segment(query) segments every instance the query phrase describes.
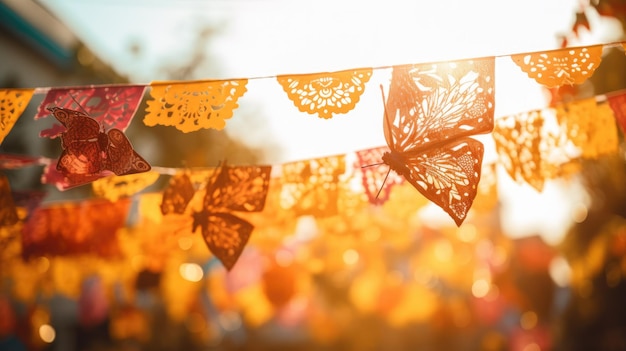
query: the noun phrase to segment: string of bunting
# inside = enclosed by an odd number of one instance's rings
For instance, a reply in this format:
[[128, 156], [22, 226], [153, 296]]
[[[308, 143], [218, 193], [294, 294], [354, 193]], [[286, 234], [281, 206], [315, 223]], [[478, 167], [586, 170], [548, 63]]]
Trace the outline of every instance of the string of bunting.
[[[251, 214], [266, 212], [266, 200], [278, 198], [274, 212], [287, 211], [295, 216], [308, 215], [323, 217], [370, 203], [385, 204], [395, 187], [406, 182], [447, 213], [459, 227], [463, 223], [481, 189], [481, 178], [492, 178], [493, 164], [483, 165], [484, 145], [472, 136], [491, 132], [498, 155], [498, 161], [516, 181], [528, 183], [540, 192], [546, 180], [567, 175], [577, 171], [580, 160], [617, 152], [618, 145], [617, 121], [622, 131], [626, 131], [626, 92], [621, 91], [547, 108], [494, 119], [495, 57], [456, 61], [354, 69], [336, 72], [225, 80], [174, 82], [154, 82], [149, 85], [106, 85], [102, 86], [0, 90], [0, 142], [4, 139], [35, 94], [46, 94], [34, 119], [54, 117], [58, 123], [39, 132], [42, 138], [60, 139], [63, 150], [58, 159], [24, 155], [0, 154], [0, 168], [5, 170], [43, 164], [42, 183], [53, 184], [61, 190], [91, 183], [94, 194], [101, 199], [41, 207], [32, 198], [12, 192], [5, 176], [0, 183], [1, 227], [13, 226], [19, 223], [18, 207], [28, 207], [29, 216], [23, 227], [23, 256], [27, 258], [43, 254], [64, 255], [96, 248], [103, 256], [116, 255], [114, 240], [116, 231], [125, 225], [131, 206], [129, 198], [154, 183], [162, 174], [171, 176], [169, 184], [160, 195], [160, 216], [177, 218], [194, 232], [199, 228], [209, 249], [229, 271], [235, 265], [255, 226], [248, 219]], [[125, 133], [148, 87], [150, 94], [143, 122], [146, 126], [166, 125], [187, 133], [208, 128], [222, 130], [234, 113], [250, 79], [276, 79], [298, 111], [328, 119], [338, 114], [346, 114], [356, 106], [374, 69], [392, 69], [391, 79], [386, 98], [383, 131], [388, 145], [353, 153], [288, 163], [278, 166], [233, 166], [226, 164], [207, 169], [180, 169], [153, 166], [134, 150]], [[603, 49], [618, 46], [626, 50], [626, 43], [607, 44], [511, 55], [511, 59], [532, 79], [547, 87], [580, 84], [590, 77], [601, 62]], [[96, 231], [101, 242], [85, 244], [84, 237], [93, 238]], [[78, 246], [70, 243], [78, 231], [83, 237]], [[63, 245], [54, 244], [63, 238]]]

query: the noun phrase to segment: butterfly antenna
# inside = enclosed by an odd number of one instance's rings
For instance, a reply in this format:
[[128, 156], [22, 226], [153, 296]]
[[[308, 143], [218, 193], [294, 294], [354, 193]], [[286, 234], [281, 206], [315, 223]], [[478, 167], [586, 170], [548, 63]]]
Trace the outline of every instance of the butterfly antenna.
[[361, 168], [367, 168], [375, 166], [378, 166], [384, 164], [383, 162], [379, 162], [379, 163], [370, 164], [361, 166]]
[[84, 112], [88, 117], [89, 115], [89, 114], [82, 106], [74, 97], [71, 93], [68, 93], [68, 94], [72, 100], [76, 103], [82, 112]]
[[391, 168], [390, 168], [387, 173], [383, 181], [383, 182], [380, 187], [378, 192], [377, 193], [376, 198], [377, 200], [383, 188], [385, 183], [386, 183], [388, 177], [391, 170]]

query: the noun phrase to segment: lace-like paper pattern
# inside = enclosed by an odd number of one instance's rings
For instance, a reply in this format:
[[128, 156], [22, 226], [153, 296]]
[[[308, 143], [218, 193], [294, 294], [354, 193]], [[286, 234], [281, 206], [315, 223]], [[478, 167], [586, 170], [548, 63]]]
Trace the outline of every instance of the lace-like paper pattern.
[[[89, 116], [106, 129], [114, 128], [125, 131], [133, 118], [139, 103], [143, 97], [145, 86], [121, 86], [116, 87], [72, 88], [56, 88], [49, 91], [39, 107], [35, 119], [43, 118], [51, 115], [49, 108], [52, 107], [76, 110]], [[64, 126], [55, 123], [51, 128], [45, 129], [40, 132], [40, 137], [56, 138], [65, 130]]]
[[372, 74], [372, 68], [326, 73], [280, 76], [277, 79], [290, 99], [299, 110], [311, 114], [316, 114], [321, 118], [327, 119], [332, 118], [334, 114], [344, 114], [352, 110], [358, 102]]
[[595, 70], [601, 64], [603, 45], [578, 48], [572, 48], [528, 54], [511, 55], [512, 60], [531, 78], [535, 79], [538, 83], [550, 88], [566, 85], [580, 84], [592, 76]]
[[144, 124], [148, 126], [162, 125], [167, 126], [172, 126], [185, 133], [211, 128], [219, 130], [224, 128], [227, 120], [233, 116], [233, 112], [238, 106], [238, 100], [246, 91], [247, 79], [239, 79], [239, 80], [198, 82], [194, 83], [164, 82], [152, 83], [150, 95], [153, 99], [148, 100]]
[[600, 156], [616, 152], [618, 148], [618, 136], [617, 129], [613, 112], [608, 104], [604, 102], [598, 104], [594, 98], [590, 98], [561, 106], [556, 109], [556, 115], [562, 129], [573, 144], [581, 150], [581, 157], [586, 158], [594, 159]]
[[0, 144], [9, 133], [18, 119], [26, 108], [32, 97], [34, 90], [32, 89], [7, 89], [9, 90], [0, 89]]
[[513, 179], [519, 182], [525, 181], [538, 191], [542, 192], [544, 184], [544, 175], [542, 169], [542, 157], [540, 148], [541, 140], [541, 132], [544, 121], [540, 111], [532, 111], [502, 118], [496, 120], [494, 130], [492, 134], [501, 163]]
[[494, 100], [494, 58], [432, 64], [397, 66], [393, 68], [392, 77], [385, 109], [383, 129], [390, 152], [383, 154], [382, 161], [412, 184], [420, 193], [446, 211], [457, 225], [461, 225], [472, 205], [480, 178], [484, 148], [482, 143], [469, 136], [490, 132], [493, 128]]
[[345, 173], [345, 156], [333, 156], [289, 163], [282, 164], [282, 174], [281, 205], [283, 208], [293, 210], [296, 216], [303, 215], [325, 216], [337, 214], [338, 184], [340, 175]]
[[119, 176], [112, 176], [98, 179], [91, 184], [94, 194], [99, 197], [107, 199], [114, 202], [121, 198], [131, 196], [138, 193], [156, 182], [159, 177], [159, 173], [150, 170], [149, 172]]

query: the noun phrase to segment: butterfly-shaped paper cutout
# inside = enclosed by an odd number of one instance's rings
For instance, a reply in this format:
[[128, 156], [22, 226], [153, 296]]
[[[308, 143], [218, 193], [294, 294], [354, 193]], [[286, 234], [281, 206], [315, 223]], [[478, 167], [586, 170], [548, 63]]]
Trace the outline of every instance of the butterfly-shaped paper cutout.
[[61, 134], [61, 138], [63, 150], [56, 167], [69, 181], [69, 186], [75, 186], [90, 182], [107, 175], [111, 172], [117, 175], [122, 175], [146, 172], [151, 169], [150, 164], [136, 152], [126, 136], [121, 130], [114, 128], [105, 132], [98, 122], [82, 112], [65, 108], [49, 107], [55, 118], [65, 126], [66, 130]]
[[402, 175], [427, 198], [445, 210], [454, 220], [458, 227], [462, 224], [477, 192], [477, 186], [480, 179], [484, 148], [481, 142], [468, 136], [490, 132], [493, 128], [494, 100], [494, 58], [424, 65], [397, 66], [393, 68], [388, 100], [385, 107], [384, 134], [390, 150], [382, 156], [382, 160], [393, 170]]
[[327, 119], [332, 118], [333, 114], [346, 113], [353, 109], [358, 102], [365, 89], [365, 85], [369, 80], [372, 74], [372, 68], [366, 68], [364, 69], [312, 74], [278, 76], [277, 79], [290, 99], [297, 108], [302, 112], [313, 114], [317, 113], [319, 117]]
[[193, 213], [192, 232], [200, 227], [204, 239], [209, 249], [221, 262], [229, 270], [233, 267], [248, 241], [254, 227], [251, 223], [231, 213], [231, 211], [258, 212], [263, 210], [268, 192], [271, 166], [230, 167], [225, 164], [216, 170], [216, 175], [208, 180], [206, 187], [201, 209]]
[[535, 79], [538, 83], [550, 88], [566, 85], [580, 84], [592, 76], [595, 70], [601, 64], [603, 47], [602, 45], [576, 48], [568, 48], [544, 52], [530, 53], [511, 55], [511, 59], [531, 78]]

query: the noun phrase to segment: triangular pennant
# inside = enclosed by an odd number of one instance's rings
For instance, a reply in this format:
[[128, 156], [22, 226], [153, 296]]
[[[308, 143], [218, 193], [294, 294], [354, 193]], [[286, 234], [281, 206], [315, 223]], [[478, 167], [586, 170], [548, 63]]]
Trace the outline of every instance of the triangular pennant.
[[0, 145], [9, 133], [18, 119], [26, 108], [32, 97], [34, 89], [0, 89]]

